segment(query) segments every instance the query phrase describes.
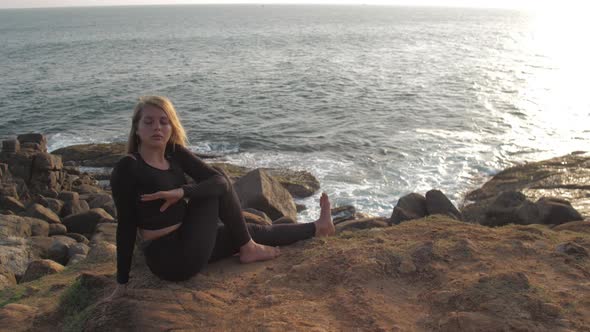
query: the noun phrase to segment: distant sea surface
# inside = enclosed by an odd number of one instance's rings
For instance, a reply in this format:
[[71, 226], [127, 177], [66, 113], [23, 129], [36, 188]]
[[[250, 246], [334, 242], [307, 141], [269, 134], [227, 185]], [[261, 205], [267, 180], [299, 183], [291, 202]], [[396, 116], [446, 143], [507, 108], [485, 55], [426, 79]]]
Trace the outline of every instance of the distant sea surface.
[[[398, 198], [407, 193], [439, 188], [460, 205], [464, 195], [503, 168], [527, 160], [536, 160], [590, 148], [589, 50], [585, 49], [589, 27], [581, 15], [494, 10], [357, 6], [197, 5], [193, 6], [165, 6], [0, 10], [0, 139], [13, 138], [19, 133], [38, 132], [47, 134], [50, 150], [78, 143], [125, 141], [129, 130], [131, 111], [139, 95], [156, 94], [168, 96], [175, 104], [188, 133], [192, 150], [224, 154], [224, 160], [251, 167], [284, 167], [312, 171], [336, 205], [352, 204], [365, 213], [389, 216]], [[318, 217], [317, 196], [301, 201], [309, 207], [301, 218], [303, 222]]]

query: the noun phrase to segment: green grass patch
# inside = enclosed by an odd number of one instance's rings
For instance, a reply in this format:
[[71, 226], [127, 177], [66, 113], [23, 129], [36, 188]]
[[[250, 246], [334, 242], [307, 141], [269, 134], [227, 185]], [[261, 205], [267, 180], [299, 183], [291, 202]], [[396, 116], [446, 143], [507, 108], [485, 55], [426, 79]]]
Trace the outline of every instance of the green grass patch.
[[60, 309], [63, 314], [63, 331], [69, 332], [70, 331], [82, 331], [84, 324], [89, 317], [94, 307], [93, 303], [95, 299], [95, 294], [86, 288], [82, 286], [80, 281], [76, 280], [62, 295], [60, 299]]
[[8, 304], [17, 302], [25, 296], [25, 291], [26, 291], [24, 287], [20, 287], [16, 287], [7, 289], [0, 291], [0, 308], [1, 308]]

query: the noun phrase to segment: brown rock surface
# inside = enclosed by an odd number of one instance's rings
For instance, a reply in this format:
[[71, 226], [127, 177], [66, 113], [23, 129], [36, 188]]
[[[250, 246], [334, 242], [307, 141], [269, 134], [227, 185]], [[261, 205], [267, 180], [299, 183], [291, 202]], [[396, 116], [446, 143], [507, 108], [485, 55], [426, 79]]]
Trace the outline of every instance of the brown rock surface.
[[30, 306], [19, 304], [12, 303], [4, 306], [0, 308], [0, 325], [4, 331], [18, 332], [23, 331], [29, 331], [33, 325], [34, 320], [33, 319], [37, 312], [36, 308]]
[[582, 216], [590, 217], [590, 153], [573, 153], [568, 155], [537, 162], [528, 163], [506, 169], [496, 175], [489, 181], [485, 183], [482, 187], [467, 194], [466, 200], [480, 202], [492, 198], [505, 191], [520, 191], [530, 200], [535, 201], [542, 197], [557, 197], [567, 200]]
[[64, 268], [64, 266], [58, 263], [48, 259], [43, 259], [41, 260], [35, 260], [30, 263], [27, 269], [20, 282], [26, 282], [38, 279], [46, 275], [61, 272]]
[[[342, 233], [336, 236], [305, 241], [281, 248], [282, 255], [274, 260], [250, 264], [239, 264], [235, 256], [211, 265], [188, 281], [175, 283], [163, 282], [149, 272], [139, 252], [135, 254], [127, 295], [107, 303], [97, 301], [114, 290], [114, 252], [101, 263], [87, 259], [64, 272], [43, 278], [43, 290], [20, 299], [19, 303], [41, 308], [33, 320], [33, 330], [61, 329], [65, 321], [77, 320], [82, 330], [91, 331], [140, 329], [145, 330], [217, 330], [240, 331], [276, 330], [335, 331], [351, 330], [450, 331], [478, 331], [498, 329], [532, 331], [590, 331], [590, 284], [585, 281], [590, 275], [590, 258], [574, 258], [554, 251], [560, 244], [573, 243], [588, 250], [590, 246], [590, 234], [570, 231], [554, 231], [543, 225], [520, 225], [492, 228], [459, 222], [437, 215], [396, 226]], [[64, 284], [71, 285], [82, 272], [76, 290], [88, 295], [91, 301], [77, 307], [76, 316], [62, 317], [56, 298], [67, 289], [57, 287]], [[0, 292], [0, 303], [15, 294]], [[93, 270], [93, 275], [83, 274], [84, 270]], [[62, 289], [51, 292], [45, 289]]]
[[273, 220], [286, 216], [297, 221], [297, 213], [294, 202], [291, 195], [283, 186], [261, 169], [257, 169], [249, 173], [236, 182], [234, 186], [242, 204], [242, 208], [253, 208], [264, 212]]

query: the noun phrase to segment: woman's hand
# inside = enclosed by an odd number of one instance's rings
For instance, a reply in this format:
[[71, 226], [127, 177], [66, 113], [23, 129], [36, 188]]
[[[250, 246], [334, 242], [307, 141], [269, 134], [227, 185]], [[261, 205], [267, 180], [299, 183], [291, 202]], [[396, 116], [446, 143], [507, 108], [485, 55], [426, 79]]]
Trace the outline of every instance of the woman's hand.
[[151, 194], [147, 194], [141, 195], [141, 201], [150, 201], [154, 200], [161, 199], [165, 200], [164, 204], [161, 206], [160, 211], [161, 212], [165, 211], [168, 207], [174, 204], [184, 197], [184, 190], [181, 188], [171, 190], [167, 191], [159, 191]]

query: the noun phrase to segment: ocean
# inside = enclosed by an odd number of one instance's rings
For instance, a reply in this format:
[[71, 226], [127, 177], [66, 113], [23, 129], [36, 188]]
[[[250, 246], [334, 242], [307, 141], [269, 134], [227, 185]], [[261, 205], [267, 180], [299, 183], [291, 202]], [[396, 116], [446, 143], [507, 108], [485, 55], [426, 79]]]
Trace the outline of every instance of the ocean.
[[[20, 133], [39, 132], [47, 135], [50, 150], [79, 143], [124, 141], [128, 133], [132, 109], [139, 95], [166, 95], [173, 101], [186, 128], [192, 150], [223, 154], [223, 160], [250, 167], [285, 167], [313, 172], [336, 206], [352, 204], [361, 212], [388, 217], [399, 196], [438, 187], [460, 206], [466, 192], [476, 188], [501, 169], [525, 161], [538, 160], [590, 148], [590, 106], [587, 84], [590, 73], [590, 51], [584, 46], [590, 26], [582, 15], [530, 12], [510, 10], [410, 7], [287, 5], [196, 5], [0, 10], [0, 139], [13, 138]], [[317, 196], [298, 201], [309, 206], [300, 219], [308, 222], [318, 216]]]

